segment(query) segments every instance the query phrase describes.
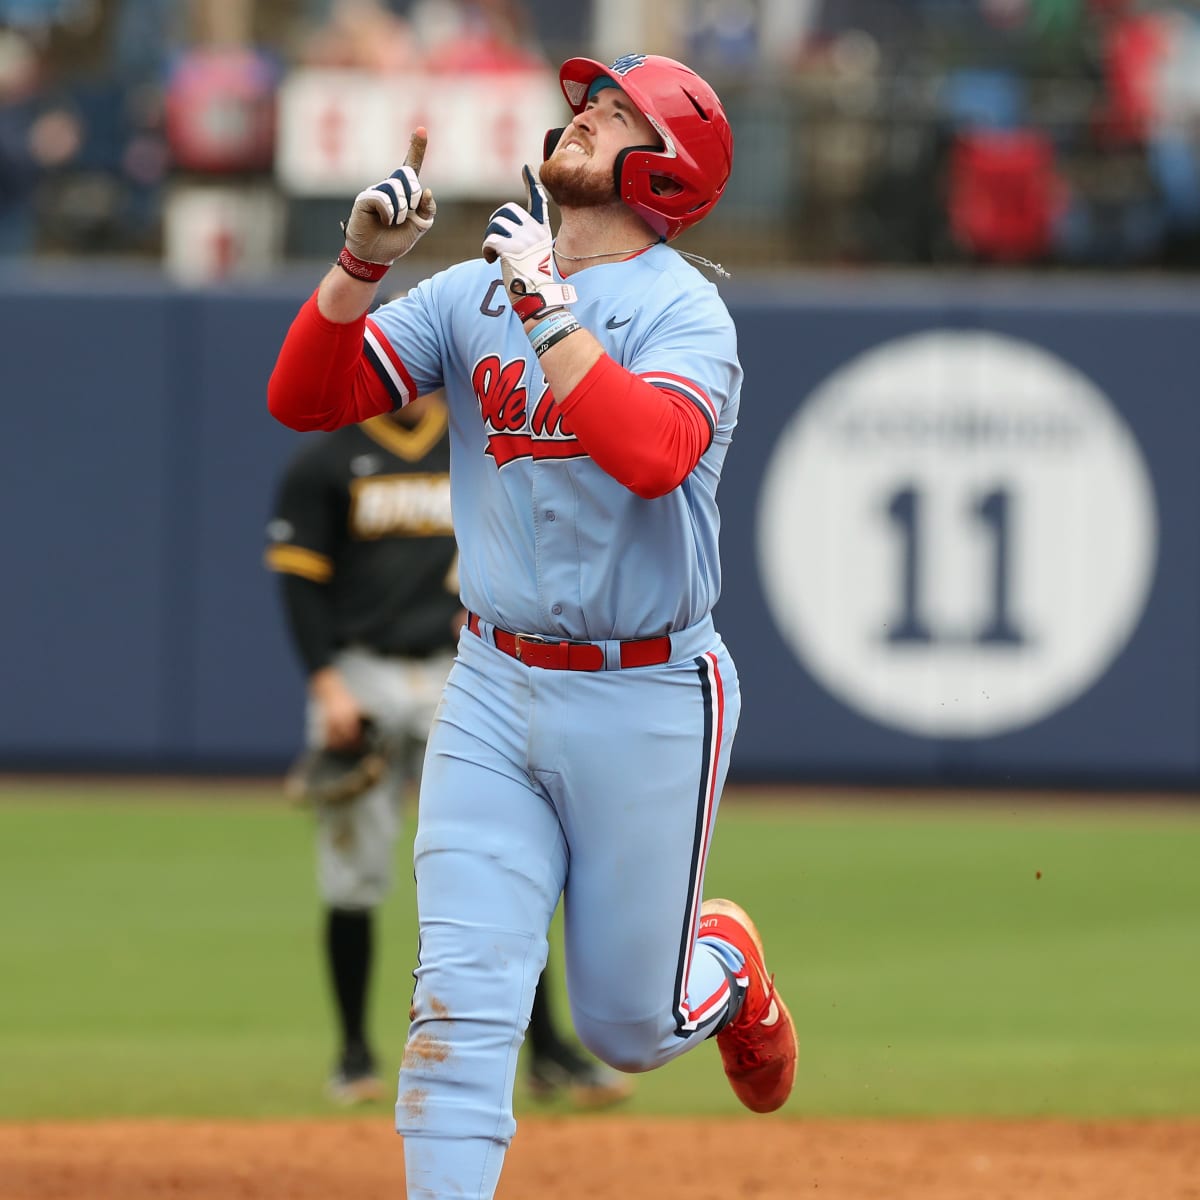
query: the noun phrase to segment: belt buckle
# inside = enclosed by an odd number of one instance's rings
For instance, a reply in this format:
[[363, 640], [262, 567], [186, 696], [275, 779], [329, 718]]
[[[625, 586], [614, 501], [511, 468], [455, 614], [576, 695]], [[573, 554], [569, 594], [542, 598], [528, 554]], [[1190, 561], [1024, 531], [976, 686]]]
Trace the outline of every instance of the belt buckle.
[[517, 660], [523, 662], [522, 650], [523, 644], [528, 643], [534, 645], [544, 645], [549, 644], [550, 640], [542, 636], [517, 633], [514, 636], [514, 644], [515, 656]]

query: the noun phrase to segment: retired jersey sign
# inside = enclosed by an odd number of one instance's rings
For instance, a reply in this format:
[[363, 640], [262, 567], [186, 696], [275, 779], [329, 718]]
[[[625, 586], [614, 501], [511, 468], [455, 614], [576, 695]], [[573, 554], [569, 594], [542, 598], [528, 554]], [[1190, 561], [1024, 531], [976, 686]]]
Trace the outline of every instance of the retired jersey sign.
[[295, 195], [354, 195], [375, 180], [386, 176], [404, 161], [413, 129], [423, 124], [429, 131], [429, 143], [420, 178], [439, 197], [502, 198], [519, 188], [522, 165], [540, 160], [546, 130], [564, 123], [571, 116], [552, 72], [521, 70], [463, 76], [410, 74], [393, 78], [348, 71], [303, 70], [292, 73], [281, 87], [276, 175], [284, 190]]
[[821, 384], [787, 425], [766, 471], [758, 508], [758, 558], [764, 592], [780, 633], [809, 672], [843, 703], [887, 726], [927, 737], [980, 737], [1022, 728], [1072, 701], [1100, 677], [1128, 640], [1140, 619], [1155, 570], [1158, 522], [1150, 477], [1135, 439], [1107, 398], [1084, 374], [1035, 345], [984, 331], [935, 330], [884, 343], [849, 363]]

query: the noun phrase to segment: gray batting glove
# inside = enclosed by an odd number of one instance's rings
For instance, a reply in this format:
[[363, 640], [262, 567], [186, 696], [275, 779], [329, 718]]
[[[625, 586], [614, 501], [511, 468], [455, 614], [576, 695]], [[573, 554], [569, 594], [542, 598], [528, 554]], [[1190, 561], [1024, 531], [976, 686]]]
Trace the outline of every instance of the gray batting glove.
[[413, 133], [405, 163], [387, 179], [361, 192], [355, 199], [349, 219], [344, 225], [346, 247], [354, 257], [365, 262], [388, 266], [409, 252], [420, 238], [433, 225], [437, 208], [431, 189], [420, 186], [418, 175], [427, 145], [427, 135], [422, 128]]
[[524, 320], [537, 315], [544, 310], [574, 302], [577, 297], [573, 286], [554, 283], [551, 264], [552, 248], [548, 197], [542, 184], [529, 166], [525, 165], [522, 172], [527, 194], [524, 209], [513, 202], [500, 207], [491, 216], [481, 249], [487, 262], [500, 261], [503, 279], [515, 312]]

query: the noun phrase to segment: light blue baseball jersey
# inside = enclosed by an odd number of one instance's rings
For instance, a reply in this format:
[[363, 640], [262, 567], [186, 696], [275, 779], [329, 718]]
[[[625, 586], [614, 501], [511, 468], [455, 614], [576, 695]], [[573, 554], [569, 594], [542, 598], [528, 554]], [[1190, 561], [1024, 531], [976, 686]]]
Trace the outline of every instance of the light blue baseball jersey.
[[367, 326], [366, 352], [398, 406], [414, 396], [445, 387], [451, 415], [451, 479], [453, 516], [459, 547], [462, 602], [487, 621], [513, 631], [571, 640], [635, 639], [686, 629], [706, 619], [720, 594], [718, 481], [738, 414], [742, 372], [737, 359], [735, 327], [714, 285], [665, 244], [624, 262], [591, 266], [569, 278], [579, 295], [571, 310], [614, 360], [657, 387], [675, 390], [700, 408], [714, 434], [697, 466], [679, 487], [662, 497], [643, 500], [598, 467], [574, 438], [551, 393], [522, 324], [509, 307], [497, 266], [478, 259], [442, 271], [373, 313]]

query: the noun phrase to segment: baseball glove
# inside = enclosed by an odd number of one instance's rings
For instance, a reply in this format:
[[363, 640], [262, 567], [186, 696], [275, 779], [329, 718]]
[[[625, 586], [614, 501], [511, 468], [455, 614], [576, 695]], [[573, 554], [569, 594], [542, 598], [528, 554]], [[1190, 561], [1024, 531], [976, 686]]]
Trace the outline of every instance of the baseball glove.
[[322, 749], [309, 750], [300, 756], [289, 770], [284, 781], [284, 794], [296, 804], [343, 805], [365, 793], [384, 776], [388, 763], [385, 741], [374, 721], [368, 719], [363, 722], [362, 736], [358, 745], [344, 750]]

